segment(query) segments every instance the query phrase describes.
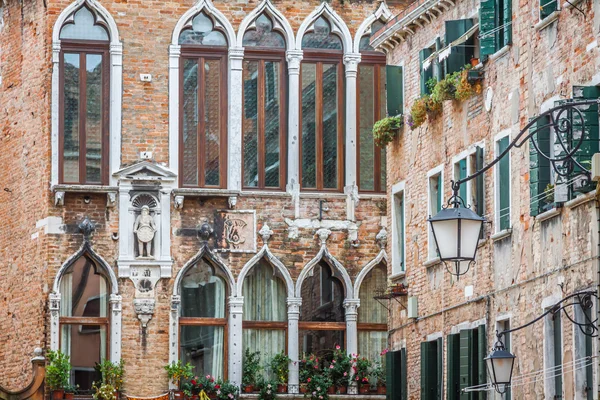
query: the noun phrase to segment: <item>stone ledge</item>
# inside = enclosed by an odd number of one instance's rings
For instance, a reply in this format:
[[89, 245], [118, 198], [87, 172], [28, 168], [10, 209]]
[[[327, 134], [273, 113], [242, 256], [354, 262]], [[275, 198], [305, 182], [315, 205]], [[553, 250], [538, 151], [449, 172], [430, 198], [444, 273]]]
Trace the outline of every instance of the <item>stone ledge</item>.
[[[386, 395], [380, 395], [373, 393], [374, 394], [368, 393], [370, 394], [333, 394], [329, 395], [329, 399], [342, 400], [382, 400], [386, 398]], [[305, 399], [305, 395], [301, 393], [295, 394], [289, 394], [277, 394], [277, 398], [290, 400], [301, 399]], [[259, 395], [258, 393], [243, 393], [239, 395], [239, 399], [258, 399]]]
[[506, 45], [493, 54], [489, 56], [490, 61], [494, 61], [502, 57], [507, 54], [508, 54], [511, 45]]
[[565, 207], [570, 208], [572, 209], [588, 202], [596, 199], [596, 195], [595, 190], [591, 192], [583, 195], [578, 196], [575, 198], [565, 203]]
[[545, 221], [550, 219], [561, 214], [562, 210], [562, 208], [553, 208], [540, 214], [535, 217], [535, 220], [539, 222]]
[[393, 281], [400, 280], [406, 277], [406, 272], [404, 271], [402, 271], [395, 274], [391, 275], [389, 279]]
[[534, 25], [534, 29], [538, 31], [539, 31], [545, 28], [551, 24], [558, 19], [560, 14], [560, 10], [558, 10], [553, 12], [545, 18]]
[[442, 263], [439, 257], [434, 257], [436, 258], [429, 259], [423, 263], [424, 266], [428, 268]]
[[512, 229], [510, 228], [508, 228], [491, 235], [490, 239], [494, 242], [499, 241], [512, 235]]
[[66, 192], [73, 193], [102, 193], [107, 194], [107, 207], [114, 207], [116, 204], [116, 200], [118, 189], [116, 186], [94, 185], [83, 185], [75, 184], [77, 185], [65, 184], [52, 185], [51, 190], [54, 194], [54, 200], [55, 206], [64, 206], [64, 200]]

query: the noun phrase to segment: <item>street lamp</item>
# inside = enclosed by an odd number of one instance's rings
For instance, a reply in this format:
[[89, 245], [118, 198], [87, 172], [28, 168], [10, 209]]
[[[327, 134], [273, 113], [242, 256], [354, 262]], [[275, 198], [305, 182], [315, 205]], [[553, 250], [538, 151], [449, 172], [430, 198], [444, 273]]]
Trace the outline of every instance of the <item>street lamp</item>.
[[488, 373], [491, 378], [491, 383], [499, 394], [504, 394], [511, 383], [512, 374], [514, 363], [516, 357], [507, 350], [500, 338], [503, 333], [496, 333], [498, 340], [489, 355], [483, 360], [486, 362]]
[[447, 262], [454, 263], [454, 270], [448, 272], [458, 277], [465, 274], [468, 270], [470, 266], [475, 260], [479, 240], [485, 219], [470, 209], [463, 206], [463, 200], [456, 194], [458, 190], [458, 186], [453, 183], [455, 193], [448, 203], [447, 207], [443, 209], [436, 215], [427, 219], [430, 224], [438, 254], [441, 261], [445, 263]]

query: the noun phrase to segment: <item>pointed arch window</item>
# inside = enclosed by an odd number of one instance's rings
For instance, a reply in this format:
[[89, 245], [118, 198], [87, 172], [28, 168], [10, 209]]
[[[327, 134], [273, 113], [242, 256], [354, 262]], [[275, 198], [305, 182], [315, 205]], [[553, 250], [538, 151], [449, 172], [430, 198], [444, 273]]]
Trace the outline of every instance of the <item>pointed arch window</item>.
[[286, 122], [286, 79], [285, 40], [282, 34], [274, 29], [273, 20], [263, 12], [255, 21], [254, 28], [245, 32], [242, 43], [245, 49], [243, 68], [243, 80], [244, 84], [243, 97], [243, 187], [250, 189], [272, 189], [283, 190], [286, 182], [286, 169], [285, 156], [287, 131]]
[[320, 356], [331, 351], [337, 345], [344, 347], [346, 326], [345, 317], [345, 310], [343, 306], [345, 295], [342, 282], [335, 276], [329, 264], [322, 260], [311, 271], [312, 275], [308, 276], [302, 284], [301, 292], [302, 302], [299, 325], [299, 342], [301, 351], [307, 354], [312, 353]]
[[358, 309], [358, 353], [371, 360], [375, 360], [379, 359], [383, 362], [380, 355], [383, 350], [388, 347], [387, 342], [387, 326], [388, 310], [373, 298], [378, 293], [383, 293], [387, 287], [387, 268], [383, 262], [373, 267], [362, 282], [359, 290], [360, 306]]
[[99, 19], [85, 4], [76, 11], [62, 27], [59, 36], [61, 40], [59, 62], [60, 99], [59, 108], [59, 182], [69, 184], [108, 184], [109, 174], [108, 168], [110, 80], [109, 73], [110, 69], [109, 48], [110, 39], [108, 32]]
[[84, 393], [92, 389], [92, 383], [100, 378], [94, 368], [96, 364], [109, 357], [109, 342], [108, 338], [109, 320], [109, 305], [110, 281], [102, 269], [93, 261], [84, 255], [78, 259], [66, 270], [61, 279], [60, 288], [61, 297], [59, 322], [60, 328], [59, 345], [62, 352], [70, 356], [72, 368], [70, 379], [70, 384], [79, 385], [79, 389]]
[[244, 349], [249, 348], [251, 352], [260, 351], [262, 360], [267, 362], [264, 372], [265, 377], [272, 381], [276, 378], [268, 363], [275, 355], [287, 349], [287, 296], [286, 285], [273, 266], [263, 258], [254, 266], [244, 280], [242, 289], [244, 298], [243, 315], [243, 337]]
[[370, 33], [361, 38], [359, 46], [361, 53], [361, 61], [358, 68], [357, 89], [357, 121], [358, 133], [357, 154], [357, 174], [359, 190], [363, 192], [386, 192], [386, 157], [385, 148], [380, 148], [374, 143], [372, 131], [374, 123], [386, 116], [386, 58], [385, 54], [374, 50], [369, 44], [371, 35], [384, 25], [384, 21], [378, 20], [372, 23]]
[[343, 184], [343, 119], [344, 73], [342, 61], [343, 55], [342, 39], [333, 32], [329, 21], [321, 15], [314, 23], [302, 39], [303, 59], [301, 66], [300, 88], [301, 92], [301, 108], [300, 123], [302, 132], [300, 149], [301, 169], [301, 187], [305, 190], [332, 191], [341, 191]]
[[229, 294], [226, 281], [220, 270], [207, 259], [202, 258], [199, 262], [188, 269], [182, 279], [180, 288], [181, 302], [179, 323], [180, 329], [180, 360], [185, 363], [189, 362], [195, 367], [194, 373], [201, 376], [209, 374], [218, 378], [225, 378], [227, 374], [226, 368], [227, 350], [226, 342], [227, 332], [227, 313], [226, 300]]
[[222, 188], [226, 187], [227, 157], [227, 49], [228, 43], [225, 35], [211, 17], [202, 11], [193, 18], [189, 26], [180, 33], [179, 42], [181, 46], [180, 75], [181, 86], [180, 93], [180, 184], [184, 187], [205, 187]]

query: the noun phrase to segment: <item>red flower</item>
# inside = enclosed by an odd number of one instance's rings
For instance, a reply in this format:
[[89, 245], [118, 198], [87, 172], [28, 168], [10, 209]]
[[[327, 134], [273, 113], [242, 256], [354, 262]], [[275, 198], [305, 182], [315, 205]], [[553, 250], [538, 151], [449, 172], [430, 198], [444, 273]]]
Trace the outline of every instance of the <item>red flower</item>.
[[218, 385], [215, 385], [215, 389], [220, 389], [220, 385], [216, 384]]
[[192, 380], [191, 383], [192, 385], [196, 385], [197, 384], [196, 380]]

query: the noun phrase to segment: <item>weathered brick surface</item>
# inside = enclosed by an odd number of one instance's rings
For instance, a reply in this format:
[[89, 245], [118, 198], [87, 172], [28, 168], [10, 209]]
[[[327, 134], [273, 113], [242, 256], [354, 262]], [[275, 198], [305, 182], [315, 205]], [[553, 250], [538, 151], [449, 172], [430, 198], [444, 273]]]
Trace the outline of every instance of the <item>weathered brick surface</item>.
[[[568, 98], [572, 96], [572, 85], [594, 85], [598, 83], [597, 17], [599, 2], [579, 2], [585, 16], [572, 9], [561, 10], [559, 20], [539, 32], [532, 27], [538, 22], [538, 1], [513, 1], [513, 44], [505, 56], [485, 62], [483, 92], [490, 88], [493, 92], [492, 110], [488, 113], [483, 107], [483, 94], [463, 103], [448, 101], [443, 104], [443, 113], [434, 121], [412, 131], [406, 126], [388, 151], [388, 189], [397, 182], [406, 181], [406, 282], [409, 287], [409, 296], [418, 296], [419, 320], [407, 320], [401, 307], [395, 307], [390, 320], [391, 346], [398, 349], [405, 341], [408, 353], [408, 390], [410, 399], [420, 399], [420, 345], [430, 334], [442, 332], [444, 337], [459, 324], [483, 319], [487, 322], [488, 344], [491, 348], [496, 317], [510, 313], [512, 326], [522, 325], [542, 313], [542, 299], [555, 294], [561, 295], [592, 287], [596, 278], [597, 240], [594, 203], [590, 202], [573, 209], [563, 208], [562, 215], [543, 223], [529, 217], [529, 145], [511, 151], [511, 214], [512, 236], [495, 242], [489, 239], [495, 228], [493, 224], [486, 224], [485, 241], [478, 251], [477, 262], [469, 273], [458, 281], [447, 273], [442, 265], [427, 267], [423, 265], [427, 258], [427, 171], [444, 164], [444, 200], [451, 196], [450, 181], [454, 175], [452, 158], [471, 145], [483, 141], [486, 164], [494, 158], [494, 135], [509, 128], [513, 137], [539, 112], [542, 103], [552, 97]], [[414, 100], [419, 97], [419, 51], [445, 32], [444, 21], [477, 15], [478, 1], [462, 0], [388, 53], [388, 63], [405, 65], [405, 111], [409, 111]], [[512, 348], [517, 357], [514, 376], [543, 369], [543, 322], [512, 335]], [[544, 384], [539, 381], [513, 389], [513, 398], [544, 398]], [[485, 173], [485, 213], [489, 220], [494, 220], [494, 192], [493, 171]], [[563, 318], [563, 362], [573, 361], [573, 325]], [[564, 373], [565, 398], [574, 398], [573, 373]], [[464, 289], [473, 286], [473, 295], [466, 298]], [[388, 254], [395, 241], [393, 237], [388, 244]]]

